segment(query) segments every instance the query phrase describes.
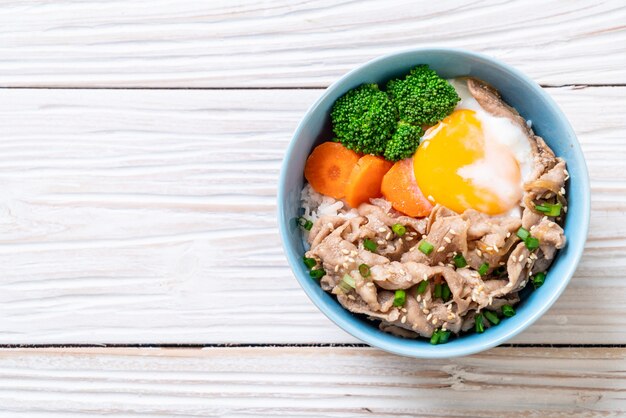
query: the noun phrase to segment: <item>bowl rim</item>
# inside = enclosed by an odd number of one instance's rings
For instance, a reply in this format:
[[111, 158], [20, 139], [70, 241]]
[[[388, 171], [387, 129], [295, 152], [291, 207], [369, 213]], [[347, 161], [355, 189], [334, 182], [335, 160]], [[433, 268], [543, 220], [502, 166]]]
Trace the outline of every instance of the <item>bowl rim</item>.
[[[516, 68], [488, 55], [458, 48], [432, 47], [419, 47], [398, 50], [372, 59], [353, 68], [327, 87], [322, 94], [306, 111], [295, 130], [284, 155], [279, 175], [277, 199], [277, 216], [282, 246], [289, 265], [299, 284], [307, 296], [324, 315], [344, 331], [369, 345], [397, 355], [415, 358], [451, 358], [478, 353], [500, 345], [523, 331], [539, 319], [556, 301], [567, 287], [581, 260], [589, 228], [591, 203], [590, 198], [590, 183], [587, 165], [578, 139], [567, 117], [551, 96], [531, 78]], [[357, 323], [357, 319], [346, 319], [332, 314], [326, 307], [318, 295], [308, 290], [302, 281], [311, 279], [298, 274], [297, 257], [289, 256], [292, 249], [288, 247], [288, 229], [283, 219], [288, 161], [297, 145], [297, 139], [311, 118], [314, 110], [341, 85], [355, 73], [375, 64], [403, 54], [418, 54], [421, 53], [452, 54], [488, 62], [517, 77], [530, 86], [533, 93], [542, 97], [557, 113], [565, 122], [564, 126], [569, 137], [573, 139], [570, 143], [574, 153], [580, 156], [579, 176], [576, 181], [583, 192], [583, 196], [578, 196], [577, 204], [580, 208], [581, 218], [576, 220], [584, 238], [576, 242], [568, 242], [568, 252], [572, 251], [569, 261], [555, 291], [547, 296], [543, 302], [523, 320], [495, 336], [485, 333], [480, 340], [458, 346], [438, 345], [436, 351], [430, 350], [417, 346], [409, 347], [406, 340], [396, 336], [393, 341], [383, 341], [378, 335], [381, 331], [372, 329], [365, 330]]]

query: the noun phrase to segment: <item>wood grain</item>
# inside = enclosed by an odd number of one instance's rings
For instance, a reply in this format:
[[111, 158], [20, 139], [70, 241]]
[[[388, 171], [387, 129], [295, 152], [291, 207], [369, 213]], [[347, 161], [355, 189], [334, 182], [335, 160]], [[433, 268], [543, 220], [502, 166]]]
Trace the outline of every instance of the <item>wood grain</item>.
[[[286, 265], [276, 228], [276, 184], [281, 158], [299, 119], [321, 90], [202, 91], [118, 90], [11, 90], [0, 90], [0, 185], [0, 264], [3, 272], [0, 276], [0, 344], [68, 343], [289, 343], [356, 342], [326, 319], [306, 298]], [[626, 343], [626, 284], [623, 273], [626, 266], [626, 173], [624, 169], [626, 126], [621, 109], [626, 97], [626, 88], [548, 89], [569, 116], [581, 139], [593, 181], [593, 210], [591, 232], [583, 262], [565, 294], [538, 323], [514, 340], [519, 343]]]
[[455, 0], [411, 2], [407, 0], [387, 1], [302, 1], [276, 0], [261, 2], [252, 0], [233, 2], [224, 0], [205, 2], [172, 0], [54, 1], [3, 1], [0, 16], [0, 86], [131, 87], [285, 87], [326, 86], [347, 71], [372, 58], [398, 50], [422, 46], [461, 47], [489, 54], [521, 69], [542, 83], [554, 85], [585, 83], [607, 84], [626, 83], [626, 10], [622, 0], [518, 1], [491, 1]]
[[400, 417], [580, 417], [621, 416], [626, 409], [626, 349], [585, 348], [581, 349], [502, 348], [460, 359], [422, 361], [390, 355], [371, 349], [334, 348], [229, 348], [156, 350], [106, 349], [6, 350], [0, 352], [0, 411], [13, 417], [80, 417], [98, 415], [117, 417], [218, 417]]

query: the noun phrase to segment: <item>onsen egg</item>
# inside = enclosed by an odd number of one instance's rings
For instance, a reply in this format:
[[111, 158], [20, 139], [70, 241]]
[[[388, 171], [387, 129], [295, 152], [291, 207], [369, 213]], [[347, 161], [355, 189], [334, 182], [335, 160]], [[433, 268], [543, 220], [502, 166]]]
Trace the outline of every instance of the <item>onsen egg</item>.
[[532, 154], [528, 137], [520, 127], [508, 119], [493, 116], [484, 111], [469, 93], [464, 81], [453, 81], [454, 85], [462, 99], [454, 112], [439, 123], [427, 131], [414, 157], [414, 170], [417, 183], [424, 195], [435, 201], [459, 213], [471, 208], [487, 214], [494, 215], [507, 213], [519, 215], [519, 205], [522, 195], [523, 180], [530, 174], [532, 165]]

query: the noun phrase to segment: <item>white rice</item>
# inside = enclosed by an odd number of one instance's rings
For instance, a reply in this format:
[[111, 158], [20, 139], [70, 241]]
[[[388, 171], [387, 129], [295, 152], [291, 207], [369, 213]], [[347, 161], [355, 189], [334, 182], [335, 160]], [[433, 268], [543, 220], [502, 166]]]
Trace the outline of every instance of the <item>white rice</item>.
[[346, 218], [352, 218], [358, 215], [357, 211], [355, 209], [345, 210], [346, 206], [343, 201], [335, 199], [331, 197], [323, 195], [317, 192], [307, 183], [304, 187], [301, 193], [301, 204], [304, 209], [304, 213], [302, 216], [314, 222], [321, 217], [329, 215], [345, 217]]

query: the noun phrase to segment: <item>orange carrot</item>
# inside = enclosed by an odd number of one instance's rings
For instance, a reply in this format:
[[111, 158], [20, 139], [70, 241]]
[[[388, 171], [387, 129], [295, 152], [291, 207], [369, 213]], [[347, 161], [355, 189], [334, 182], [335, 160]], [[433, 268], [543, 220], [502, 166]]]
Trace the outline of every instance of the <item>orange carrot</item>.
[[423, 195], [416, 182], [414, 175], [412, 158], [407, 159], [396, 162], [383, 178], [381, 188], [382, 193], [385, 198], [390, 201], [395, 209], [410, 216], [417, 217], [423, 217], [428, 215], [434, 206]]
[[383, 177], [389, 170], [394, 163], [389, 162], [383, 158], [372, 155], [365, 155], [359, 159], [350, 176], [346, 190], [346, 201], [351, 207], [356, 208], [362, 203], [368, 202], [370, 198], [381, 197], [381, 185]]
[[359, 159], [359, 155], [353, 151], [349, 150], [339, 143], [333, 142], [326, 142], [317, 146], [309, 156], [306, 163], [304, 173], [306, 179], [317, 192], [338, 199], [345, 197], [345, 192], [348, 181], [352, 171]]

